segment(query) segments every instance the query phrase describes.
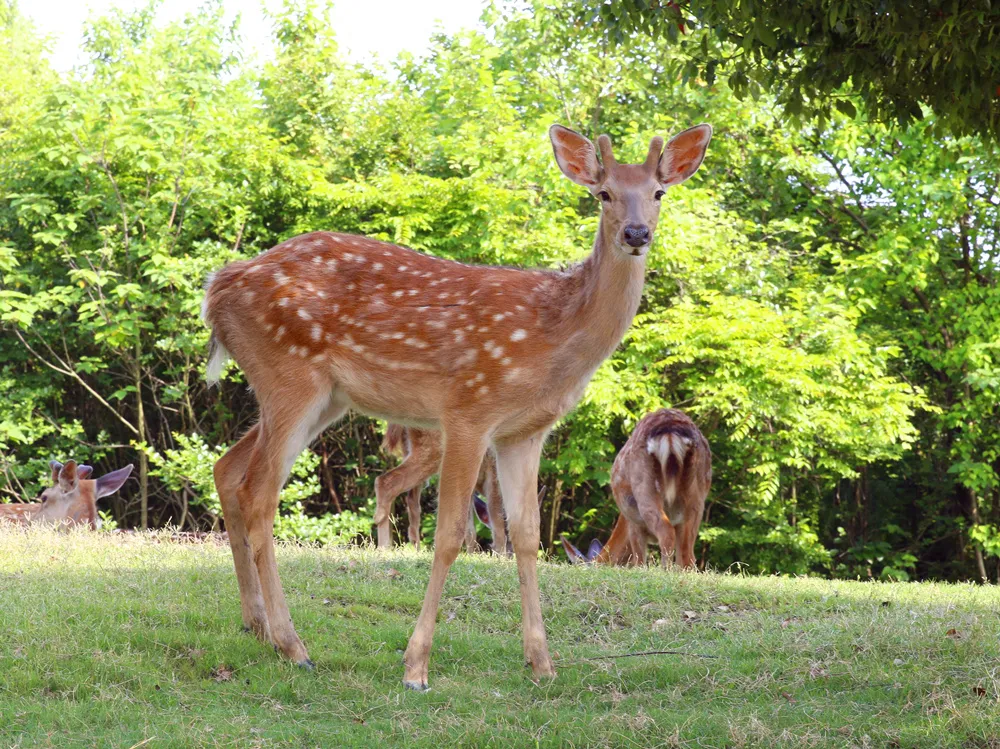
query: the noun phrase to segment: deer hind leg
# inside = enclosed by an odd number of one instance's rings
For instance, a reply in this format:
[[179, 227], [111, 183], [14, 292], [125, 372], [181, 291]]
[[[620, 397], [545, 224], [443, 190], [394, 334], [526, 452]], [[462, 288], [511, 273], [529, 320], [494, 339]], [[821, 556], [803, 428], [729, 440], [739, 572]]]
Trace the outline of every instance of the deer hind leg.
[[697, 522], [693, 519], [686, 519], [683, 523], [677, 526], [677, 535], [678, 539], [677, 548], [679, 565], [683, 568], [695, 568], [696, 564], [694, 549], [697, 538], [700, 522]]
[[237, 497], [237, 490], [249, 465], [251, 453], [259, 435], [259, 425], [255, 425], [231, 448], [214, 465], [215, 484], [219, 495], [234, 561], [240, 595], [244, 629], [251, 632], [264, 641], [269, 639], [268, 622], [261, 585], [256, 566], [253, 562], [247, 531]]
[[260, 581], [268, 622], [271, 642], [283, 655], [299, 665], [312, 667], [307, 651], [295, 631], [277, 570], [273, 534], [274, 519], [281, 489], [297, 456], [320, 431], [342, 415], [347, 408], [313, 397], [293, 411], [275, 412], [262, 411], [258, 437], [254, 445], [245, 477], [236, 492]]
[[[675, 531], [663, 510], [662, 503], [658, 495], [652, 492], [644, 491], [644, 488], [639, 488], [636, 494], [636, 498], [639, 509], [647, 534], [656, 539], [660, 552], [661, 566], [667, 568], [673, 561], [675, 542]], [[646, 539], [642, 540], [643, 552], [643, 561], [645, 564]]]
[[439, 603], [448, 571], [460, 551], [466, 533], [468, 508], [486, 446], [485, 435], [446, 429], [444, 440], [444, 455], [441, 465], [437, 526], [434, 542], [434, 555], [430, 577], [421, 611], [414, 631], [404, 655], [405, 672], [404, 685], [412, 689], [427, 690], [429, 656]]
[[540, 537], [540, 513], [537, 500], [537, 482], [539, 461], [543, 442], [543, 435], [536, 436], [511, 444], [497, 445], [497, 472], [511, 539], [516, 557], [522, 602], [522, 633], [525, 659], [531, 666], [535, 677], [554, 677], [555, 673], [549, 653], [541, 611], [537, 572], [537, 555]]
[[422, 483], [408, 491], [406, 498], [406, 502], [408, 517], [408, 540], [415, 548], [419, 549], [421, 540], [421, 508], [420, 504]]

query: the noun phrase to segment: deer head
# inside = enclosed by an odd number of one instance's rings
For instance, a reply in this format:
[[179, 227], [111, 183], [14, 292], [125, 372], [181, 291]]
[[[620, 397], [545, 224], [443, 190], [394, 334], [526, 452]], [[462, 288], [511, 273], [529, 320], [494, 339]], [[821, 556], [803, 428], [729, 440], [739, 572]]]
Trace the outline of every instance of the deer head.
[[660, 136], [652, 138], [644, 164], [617, 164], [612, 151], [611, 139], [605, 134], [597, 138], [602, 160], [598, 161], [594, 144], [583, 135], [559, 125], [553, 125], [549, 132], [558, 165], [565, 176], [587, 189], [602, 202], [602, 236], [606, 244], [628, 255], [637, 257], [644, 256], [652, 242], [666, 188], [683, 182], [695, 173], [702, 162], [712, 134], [711, 125], [702, 124], [679, 133], [664, 146]]
[[94, 528], [101, 526], [96, 507], [97, 499], [114, 493], [123, 485], [133, 469], [132, 464], [94, 480], [90, 479], [93, 469], [90, 465], [78, 465], [73, 459], [64, 464], [52, 459], [50, 463], [52, 486], [44, 490], [40, 496], [41, 506], [32, 522], [60, 525], [73, 525], [87, 522]]

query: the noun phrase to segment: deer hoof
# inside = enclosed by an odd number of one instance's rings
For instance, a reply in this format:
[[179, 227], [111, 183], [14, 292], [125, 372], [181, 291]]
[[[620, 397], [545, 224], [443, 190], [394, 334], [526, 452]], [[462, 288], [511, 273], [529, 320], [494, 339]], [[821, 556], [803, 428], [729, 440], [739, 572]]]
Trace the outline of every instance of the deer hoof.
[[410, 690], [421, 692], [425, 692], [430, 691], [430, 687], [426, 681], [415, 681], [404, 679], [403, 681], [404, 687]]
[[303, 661], [297, 663], [296, 665], [305, 670], [310, 672], [315, 670], [315, 665], [312, 661], [308, 658]]

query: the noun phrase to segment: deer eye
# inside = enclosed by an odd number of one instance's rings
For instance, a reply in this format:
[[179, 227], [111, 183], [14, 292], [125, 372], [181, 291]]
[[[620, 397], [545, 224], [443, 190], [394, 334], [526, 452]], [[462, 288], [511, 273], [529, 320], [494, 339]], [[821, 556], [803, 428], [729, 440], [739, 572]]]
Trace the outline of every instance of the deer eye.
[[665, 192], [662, 190], [657, 190], [654, 195], [654, 199], [658, 201], [664, 196]]
[[604, 191], [600, 191], [598, 195], [601, 200], [605, 202], [610, 202], [611, 198], [608, 192]]

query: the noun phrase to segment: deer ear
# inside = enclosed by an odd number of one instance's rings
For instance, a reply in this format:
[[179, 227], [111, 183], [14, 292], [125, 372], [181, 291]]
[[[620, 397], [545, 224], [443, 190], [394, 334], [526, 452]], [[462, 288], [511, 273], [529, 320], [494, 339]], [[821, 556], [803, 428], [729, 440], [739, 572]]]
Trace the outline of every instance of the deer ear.
[[594, 145], [588, 138], [570, 129], [554, 123], [548, 131], [557, 163], [564, 175], [577, 184], [589, 188], [597, 187], [604, 179], [604, 171], [598, 161]]
[[586, 563], [586, 559], [582, 553], [570, 542], [564, 537], [564, 536], [560, 536], [560, 540], [571, 563], [576, 564]]
[[478, 496], [473, 496], [475, 511], [480, 521], [486, 526], [491, 527], [489, 513], [487, 504]]
[[74, 460], [69, 460], [66, 464], [62, 466], [58, 474], [58, 484], [63, 493], [68, 493], [74, 490], [78, 486], [77, 465]]
[[670, 186], [682, 183], [695, 173], [701, 164], [712, 135], [712, 127], [707, 124], [702, 124], [686, 130], [673, 137], [667, 144], [660, 158], [657, 169], [657, 180], [665, 186]]
[[95, 493], [97, 499], [114, 493], [121, 487], [130, 475], [134, 467], [130, 464], [123, 468], [107, 474], [97, 479]]
[[597, 539], [592, 539], [586, 555], [587, 562], [592, 562], [599, 555], [603, 548], [603, 544]]
[[63, 464], [55, 460], [50, 460], [49, 464], [51, 472], [51, 479], [50, 483], [53, 485], [57, 484], [59, 475], [59, 473], [63, 467]]
[[80, 464], [77, 469], [77, 476], [78, 480], [84, 480], [89, 479], [93, 471], [93, 467], [86, 465]]

